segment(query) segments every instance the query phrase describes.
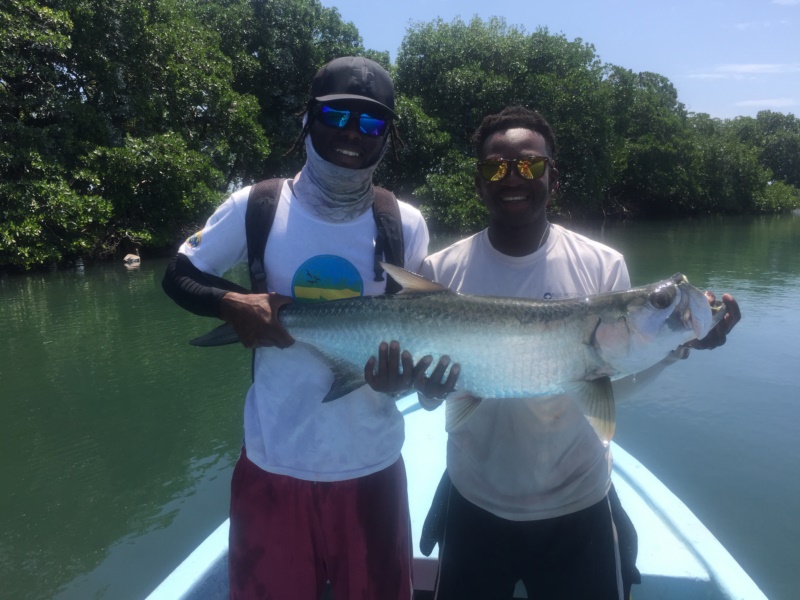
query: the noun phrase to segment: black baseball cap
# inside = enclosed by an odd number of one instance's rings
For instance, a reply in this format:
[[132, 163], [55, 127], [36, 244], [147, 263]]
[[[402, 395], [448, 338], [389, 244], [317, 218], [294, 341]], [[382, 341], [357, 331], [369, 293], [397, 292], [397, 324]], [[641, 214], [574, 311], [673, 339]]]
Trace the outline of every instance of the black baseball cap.
[[388, 72], [376, 62], [363, 57], [348, 56], [334, 59], [322, 67], [317, 73], [312, 81], [310, 95], [312, 101], [327, 102], [338, 100], [355, 99], [375, 104], [394, 118], [399, 118], [394, 111], [394, 89], [392, 80]]

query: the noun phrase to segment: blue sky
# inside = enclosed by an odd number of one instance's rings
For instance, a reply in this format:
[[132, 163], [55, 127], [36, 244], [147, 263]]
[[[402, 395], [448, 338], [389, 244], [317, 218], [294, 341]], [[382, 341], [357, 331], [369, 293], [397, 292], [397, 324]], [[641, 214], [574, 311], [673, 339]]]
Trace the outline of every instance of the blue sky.
[[557, 0], [546, 2], [496, 2], [486, 0], [320, 0], [324, 6], [338, 8], [344, 20], [357, 26], [367, 48], [389, 51], [393, 62], [408, 26], [411, 22], [428, 22], [440, 17], [448, 22], [459, 16], [467, 22], [475, 15], [484, 19], [494, 16], [504, 17], [508, 24], [519, 25], [529, 33], [542, 26], [571, 40], [578, 38], [593, 45], [600, 60], [636, 71], [650, 71], [666, 76], [678, 90], [680, 100], [691, 112], [704, 112], [718, 118], [732, 118], [740, 115], [755, 116], [760, 109], [800, 115], [800, 0], [662, 0]]

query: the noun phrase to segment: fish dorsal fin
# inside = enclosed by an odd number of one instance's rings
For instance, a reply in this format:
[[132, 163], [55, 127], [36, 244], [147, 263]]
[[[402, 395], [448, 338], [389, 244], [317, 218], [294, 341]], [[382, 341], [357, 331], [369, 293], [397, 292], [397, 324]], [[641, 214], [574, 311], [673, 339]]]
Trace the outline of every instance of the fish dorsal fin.
[[609, 443], [613, 437], [615, 430], [615, 404], [611, 382], [607, 376], [590, 381], [576, 382], [565, 386], [565, 390], [576, 400], [582, 411], [603, 444]]
[[402, 286], [401, 293], [425, 293], [451, 291], [446, 287], [399, 267], [387, 263], [381, 262], [381, 266], [396, 282]]

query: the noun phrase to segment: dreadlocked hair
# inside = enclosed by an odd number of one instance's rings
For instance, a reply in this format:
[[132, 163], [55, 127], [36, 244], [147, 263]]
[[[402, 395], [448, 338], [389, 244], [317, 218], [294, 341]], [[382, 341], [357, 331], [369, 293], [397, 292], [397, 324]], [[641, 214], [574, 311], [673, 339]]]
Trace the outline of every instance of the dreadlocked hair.
[[404, 148], [405, 144], [400, 136], [394, 120], [393, 118], [390, 123], [389, 130], [391, 141], [392, 152], [395, 162], [399, 162], [398, 147]]
[[308, 115], [299, 134], [294, 143], [283, 155], [285, 157], [298, 151], [304, 144], [305, 139], [309, 132], [312, 121], [312, 110], [316, 102], [313, 99], [308, 101], [307, 105], [305, 109], [295, 114], [296, 117], [301, 118], [304, 114]]

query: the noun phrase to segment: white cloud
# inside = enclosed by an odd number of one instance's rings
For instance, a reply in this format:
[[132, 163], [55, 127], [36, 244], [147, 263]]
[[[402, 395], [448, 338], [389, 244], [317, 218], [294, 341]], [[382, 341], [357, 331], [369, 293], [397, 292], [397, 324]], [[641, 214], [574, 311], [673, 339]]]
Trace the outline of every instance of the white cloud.
[[720, 73], [698, 73], [696, 74], [690, 74], [689, 77], [696, 79], [730, 79], [732, 76]]
[[[767, 29], [771, 27], [771, 23], [768, 21], [759, 21], [757, 22], [746, 22], [738, 23], [733, 26], [736, 30], [745, 31], [755, 29]], [[800, 0], [797, 1], [800, 2]]]
[[798, 103], [792, 98], [776, 98], [772, 99], [750, 100], [733, 103], [735, 106], [742, 107], [780, 108], [784, 108], [797, 105]]
[[698, 79], [733, 79], [738, 80], [750, 78], [763, 75], [778, 75], [800, 73], [800, 63], [779, 64], [777, 63], [752, 63], [748, 64], [733, 64], [719, 65], [710, 72], [690, 74], [688, 77]]
[[715, 71], [721, 73], [726, 73], [747, 75], [764, 74], [783, 74], [800, 72], [800, 63], [788, 64], [750, 63], [752, 64], [730, 64], [718, 66]]

